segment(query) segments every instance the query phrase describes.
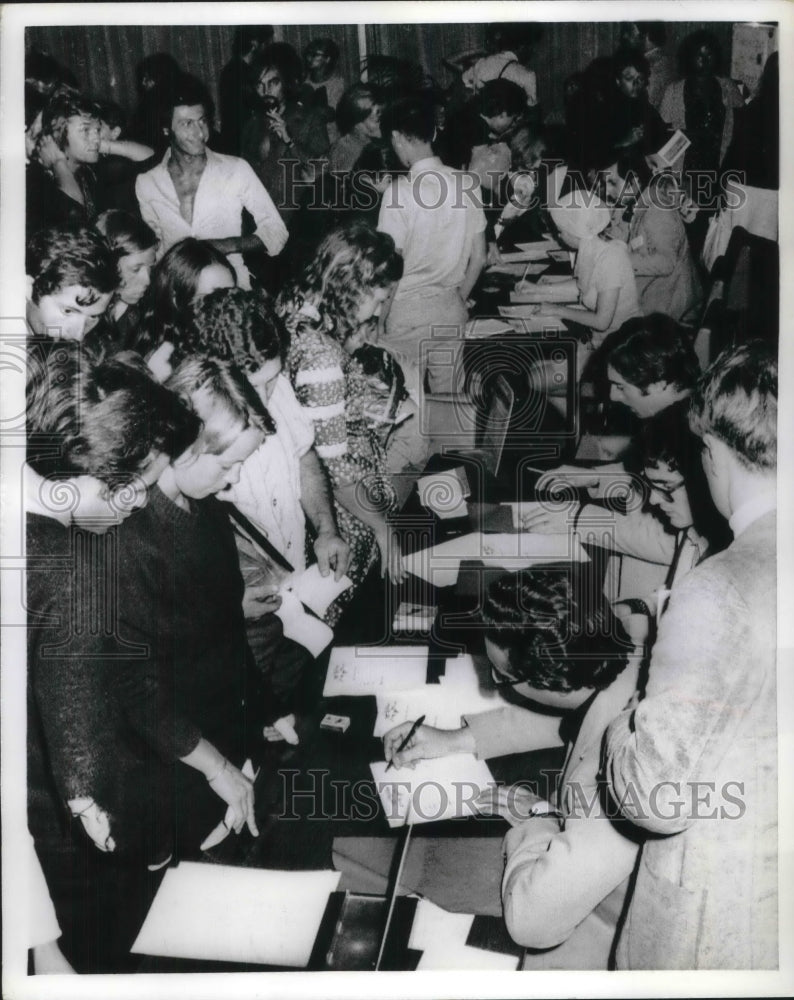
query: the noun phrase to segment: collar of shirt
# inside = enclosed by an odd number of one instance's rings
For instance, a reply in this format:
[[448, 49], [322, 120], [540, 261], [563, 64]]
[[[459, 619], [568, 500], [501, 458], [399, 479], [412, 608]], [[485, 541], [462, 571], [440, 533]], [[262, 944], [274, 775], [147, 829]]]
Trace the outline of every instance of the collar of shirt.
[[739, 537], [750, 525], [766, 514], [776, 509], [777, 503], [776, 489], [762, 491], [735, 510], [729, 520], [729, 525], [735, 538]]
[[415, 162], [410, 169], [410, 175], [414, 176], [419, 173], [433, 169], [439, 168], [443, 166], [442, 161], [438, 156], [430, 156]]

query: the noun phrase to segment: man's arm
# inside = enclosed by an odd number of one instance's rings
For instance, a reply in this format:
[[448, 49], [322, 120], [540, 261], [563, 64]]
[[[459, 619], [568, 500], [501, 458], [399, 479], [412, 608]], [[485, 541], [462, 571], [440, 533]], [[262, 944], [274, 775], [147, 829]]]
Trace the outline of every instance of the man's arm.
[[[279, 254], [287, 242], [288, 234], [286, 227], [270, 196], [249, 164], [244, 160], [238, 159], [236, 165], [241, 203], [253, 216], [256, 226], [255, 236], [233, 238], [236, 245], [232, 247], [220, 248], [223, 253], [245, 252], [260, 249], [260, 241], [271, 257]], [[214, 241], [215, 243], [227, 244], [231, 241], [227, 240]]]
[[337, 580], [344, 574], [349, 563], [350, 552], [347, 543], [340, 537], [333, 510], [329, 483], [316, 453], [313, 448], [307, 451], [300, 460], [301, 504], [316, 533], [314, 548], [321, 574], [326, 575], [329, 569], [333, 569]]

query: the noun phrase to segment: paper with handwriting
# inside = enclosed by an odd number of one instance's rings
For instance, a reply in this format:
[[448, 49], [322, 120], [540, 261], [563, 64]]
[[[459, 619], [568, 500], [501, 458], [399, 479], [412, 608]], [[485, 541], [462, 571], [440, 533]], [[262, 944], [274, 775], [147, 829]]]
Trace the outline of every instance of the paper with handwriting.
[[428, 647], [424, 646], [386, 646], [380, 647], [336, 647], [331, 651], [323, 694], [324, 697], [373, 695], [420, 687], [425, 683], [427, 672]]

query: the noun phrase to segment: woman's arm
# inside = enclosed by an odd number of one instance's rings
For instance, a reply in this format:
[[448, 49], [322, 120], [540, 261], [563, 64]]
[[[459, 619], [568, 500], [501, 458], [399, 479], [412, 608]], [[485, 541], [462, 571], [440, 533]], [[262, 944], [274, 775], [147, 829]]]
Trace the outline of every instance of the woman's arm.
[[136, 162], [142, 162], [152, 158], [154, 155], [154, 151], [151, 147], [133, 140], [102, 140], [99, 151], [101, 155], [115, 155]]
[[577, 323], [581, 325], [600, 332], [607, 330], [612, 324], [617, 306], [620, 290], [616, 288], [598, 292], [595, 311], [584, 308], [579, 309], [561, 305], [549, 304], [542, 304], [538, 315], [556, 316], [564, 320]]

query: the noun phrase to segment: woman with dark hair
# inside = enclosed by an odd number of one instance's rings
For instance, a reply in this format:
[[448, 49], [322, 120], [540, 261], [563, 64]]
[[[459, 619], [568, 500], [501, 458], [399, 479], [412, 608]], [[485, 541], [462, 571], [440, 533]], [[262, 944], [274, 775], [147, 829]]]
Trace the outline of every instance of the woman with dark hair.
[[614, 205], [621, 217], [610, 226], [609, 236], [627, 243], [635, 278], [640, 307], [645, 315], [663, 311], [679, 323], [696, 323], [702, 300], [702, 287], [687, 235], [682, 213], [685, 209], [684, 195], [671, 172], [652, 173], [638, 147], [625, 150], [599, 174], [603, 195], [608, 204]]
[[471, 912], [502, 914], [513, 940], [530, 949], [554, 949], [526, 956], [524, 968], [606, 968], [620, 912], [637, 854], [637, 843], [612, 819], [599, 795], [600, 750], [605, 729], [637, 692], [639, 664], [632, 645], [604, 597], [594, 588], [586, 573], [563, 566], [537, 567], [498, 578], [489, 586], [482, 609], [483, 635], [493, 686], [505, 694], [508, 703], [492, 711], [463, 716], [461, 728], [446, 731], [422, 724], [404, 749], [398, 750], [412, 723], [403, 723], [384, 735], [384, 756], [398, 768], [422, 759], [467, 752], [484, 759], [560, 745], [560, 732], [565, 730], [566, 762], [556, 790], [523, 784], [485, 788], [474, 801], [480, 812], [500, 814], [511, 826], [498, 857], [488, 857], [479, 841], [477, 857], [466, 857], [465, 843], [460, 845], [460, 871], [485, 871], [487, 878], [471, 876], [470, 893], [461, 907]]
[[242, 151], [271, 197], [285, 223], [289, 222], [305, 201], [317, 174], [317, 161], [324, 159], [328, 151], [325, 117], [319, 109], [302, 104], [297, 98], [302, 72], [300, 59], [294, 49], [287, 45], [276, 43], [265, 49], [261, 56], [256, 88], [261, 110], [248, 121], [242, 133]]
[[188, 237], [171, 247], [154, 269], [149, 290], [143, 319], [137, 330], [131, 330], [132, 338], [122, 346], [136, 351], [144, 356], [158, 379], [163, 381], [170, 373], [169, 361], [175, 341], [182, 341], [181, 328], [190, 323], [195, 302], [215, 289], [233, 287], [237, 284], [234, 269], [225, 255], [214, 249], [210, 242]]
[[735, 82], [720, 74], [722, 55], [718, 40], [710, 31], [702, 30], [686, 36], [678, 52], [682, 78], [667, 87], [660, 108], [661, 117], [673, 128], [683, 130], [690, 141], [683, 158], [683, 177], [692, 183], [697, 175], [697, 187], [690, 192], [702, 210], [697, 224], [696, 241], [702, 241], [708, 215], [716, 211], [715, 196], [717, 175], [731, 141], [733, 133], [734, 110], [743, 106], [743, 100]]
[[120, 282], [106, 316], [115, 326], [117, 343], [127, 343], [134, 334], [142, 319], [140, 305], [151, 282], [151, 273], [156, 261], [157, 238], [153, 231], [140, 219], [121, 210], [108, 210], [96, 219], [95, 228], [104, 236], [116, 262]]
[[[397, 583], [403, 578], [399, 547], [385, 516], [394, 495], [385, 476], [387, 463], [375, 431], [360, 427], [355, 412], [355, 378], [357, 372], [344, 345], [369, 321], [378, 315], [394, 284], [402, 276], [402, 261], [390, 236], [376, 231], [363, 223], [353, 223], [332, 233], [322, 241], [314, 258], [294, 282], [281, 292], [275, 305], [292, 337], [285, 368], [301, 404], [314, 423], [316, 450], [327, 471], [336, 496], [337, 517], [341, 532], [353, 549], [352, 561], [365, 573], [374, 559], [373, 534], [380, 550], [382, 571]], [[372, 552], [369, 558], [363, 557], [367, 548]]]

